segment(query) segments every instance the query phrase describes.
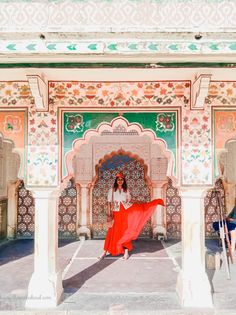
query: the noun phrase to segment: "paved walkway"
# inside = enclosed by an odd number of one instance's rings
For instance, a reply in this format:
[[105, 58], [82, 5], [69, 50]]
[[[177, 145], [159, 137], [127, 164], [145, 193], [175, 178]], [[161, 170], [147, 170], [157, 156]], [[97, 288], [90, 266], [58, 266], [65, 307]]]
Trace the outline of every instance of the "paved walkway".
[[[21, 240], [8, 243], [0, 247], [0, 314], [51, 314], [66, 314], [121, 315], [156, 314], [160, 315], [183, 314], [199, 315], [204, 314], [221, 314], [236, 315], [236, 264], [231, 267], [231, 280], [227, 280], [224, 265], [217, 271], [208, 269], [208, 276], [212, 286], [215, 310], [181, 309], [175, 290], [177, 276], [181, 263], [181, 247], [180, 242], [165, 242], [138, 240], [134, 242], [134, 250], [129, 260], [125, 261], [118, 257], [109, 257], [99, 262], [96, 257], [101, 253], [103, 241], [99, 240], [68, 242], [60, 242], [59, 253], [59, 263], [63, 273], [63, 279], [64, 295], [61, 303], [55, 310], [41, 311], [25, 311], [24, 306], [27, 293], [28, 282], [33, 271], [33, 242], [29, 240]], [[207, 241], [207, 247], [214, 251], [219, 249], [215, 241]]]

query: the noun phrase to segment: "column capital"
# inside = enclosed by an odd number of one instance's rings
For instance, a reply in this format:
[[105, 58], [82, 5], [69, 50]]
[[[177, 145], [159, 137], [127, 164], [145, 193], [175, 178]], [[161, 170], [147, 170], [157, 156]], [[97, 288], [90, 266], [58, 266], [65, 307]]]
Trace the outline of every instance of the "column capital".
[[81, 181], [82, 182], [78, 182], [75, 184], [82, 188], [86, 188], [89, 189], [91, 184], [91, 182], [87, 182]]
[[166, 180], [164, 181], [152, 181], [152, 187], [155, 188], [163, 188], [164, 185], [167, 184], [168, 181]]
[[187, 198], [198, 199], [202, 197], [202, 198], [204, 197], [206, 192], [213, 187], [205, 186], [192, 186], [188, 187], [184, 186], [181, 186], [179, 189], [180, 196], [184, 198]]
[[29, 189], [33, 195], [34, 198], [43, 199], [51, 199], [58, 198], [60, 196], [61, 190], [60, 192], [60, 187], [27, 187], [27, 189]]

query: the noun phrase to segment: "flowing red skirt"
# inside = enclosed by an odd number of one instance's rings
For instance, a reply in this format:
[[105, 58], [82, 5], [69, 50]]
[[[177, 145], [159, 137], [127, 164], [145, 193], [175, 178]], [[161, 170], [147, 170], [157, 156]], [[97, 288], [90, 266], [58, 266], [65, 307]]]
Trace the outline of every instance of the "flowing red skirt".
[[126, 210], [121, 203], [120, 210], [116, 212], [116, 211], [113, 212], [114, 218], [114, 222], [112, 227], [108, 229], [108, 230], [104, 245], [104, 250], [108, 252], [113, 256], [125, 253], [123, 252], [126, 247], [129, 251], [133, 249], [131, 241], [137, 239], [137, 238], [145, 224], [152, 215], [158, 205], [164, 205], [163, 199], [156, 199], [150, 202], [141, 204], [134, 204]]

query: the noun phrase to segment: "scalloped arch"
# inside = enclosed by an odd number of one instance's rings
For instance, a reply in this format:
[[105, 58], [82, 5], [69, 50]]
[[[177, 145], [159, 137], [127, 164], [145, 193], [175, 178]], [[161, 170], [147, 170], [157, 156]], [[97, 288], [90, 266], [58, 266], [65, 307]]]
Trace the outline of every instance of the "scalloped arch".
[[[147, 136], [150, 140], [151, 144], [157, 144], [159, 147], [162, 153], [167, 159], [168, 161], [167, 176], [173, 176], [174, 163], [174, 159], [173, 154], [170, 150], [168, 150], [166, 142], [162, 139], [156, 137], [155, 133], [150, 129], [144, 129], [140, 124], [136, 123], [129, 123], [128, 120], [123, 117], [118, 117], [113, 119], [110, 123], [105, 122], [100, 124], [96, 129], [92, 129], [88, 130], [84, 133], [83, 138], [77, 139], [73, 141], [72, 148], [65, 156], [67, 175], [65, 176], [74, 176], [74, 173], [72, 163], [74, 156], [80, 152], [81, 146], [83, 146], [90, 143], [92, 137], [99, 137], [97, 138], [104, 137], [102, 134], [104, 131], [112, 133], [119, 127], [124, 127], [127, 133], [135, 131], [137, 135], [142, 136]], [[97, 160], [95, 165], [99, 164]], [[109, 154], [110, 152], [106, 153]]]

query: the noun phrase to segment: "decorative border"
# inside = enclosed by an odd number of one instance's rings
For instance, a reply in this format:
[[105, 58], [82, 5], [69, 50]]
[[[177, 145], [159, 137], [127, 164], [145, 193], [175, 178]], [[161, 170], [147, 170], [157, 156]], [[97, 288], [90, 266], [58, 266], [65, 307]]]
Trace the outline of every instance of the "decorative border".
[[16, 1], [4, 0], [0, 2], [1, 13], [0, 31], [13, 32], [36, 32], [40, 31], [47, 32], [76, 32], [81, 33], [90, 32], [158, 32], [197, 32], [201, 31], [208, 32], [218, 32], [226, 30], [234, 31], [236, 26], [234, 17], [236, 9], [234, 0], [161, 0], [122, 0], [118, 1], [112, 0], [46, 0], [42, 1], [34, 0], [24, 0]]
[[57, 41], [29, 40], [0, 40], [0, 53], [9, 55], [18, 53], [27, 54], [62, 54], [60, 53], [86, 55], [84, 54], [95, 55], [133, 54], [132, 55], [143, 53], [156, 56], [165, 54], [172, 55], [178, 54], [205, 55], [211, 54], [215, 55], [224, 54], [236, 54], [236, 41], [232, 40], [224, 41], [220, 41], [210, 40], [202, 42], [173, 40], [172, 41], [168, 40], [142, 40], [142, 41], [132, 38], [128, 40], [121, 40], [105, 41], [104, 39], [96, 40], [88, 40], [84, 41], [78, 40]]

